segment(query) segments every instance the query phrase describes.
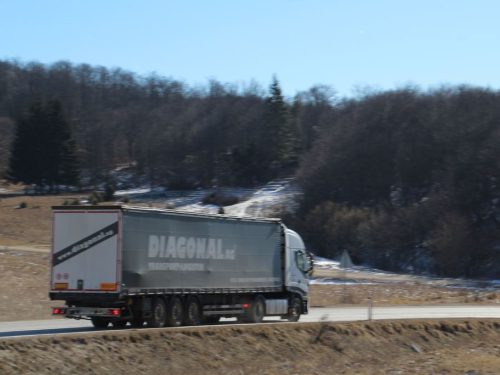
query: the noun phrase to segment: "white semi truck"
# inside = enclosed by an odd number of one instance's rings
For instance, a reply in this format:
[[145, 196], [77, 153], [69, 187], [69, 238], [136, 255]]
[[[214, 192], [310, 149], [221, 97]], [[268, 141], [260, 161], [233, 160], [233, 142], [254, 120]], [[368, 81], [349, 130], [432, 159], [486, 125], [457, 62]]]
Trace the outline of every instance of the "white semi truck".
[[134, 327], [142, 327], [145, 321], [149, 327], [195, 325], [201, 322], [216, 322], [222, 317], [236, 317], [239, 321], [251, 323], [261, 322], [264, 316], [275, 316], [294, 321], [308, 312], [308, 275], [312, 269], [313, 258], [305, 249], [303, 241], [297, 233], [289, 229], [278, 219], [260, 219], [187, 213], [178, 211], [121, 206], [58, 206], [52, 208], [52, 233], [50, 299], [64, 301], [66, 305], [53, 308], [53, 314], [76, 319], [89, 319], [96, 328], [103, 328], [110, 324], [119, 328], [129, 323]]

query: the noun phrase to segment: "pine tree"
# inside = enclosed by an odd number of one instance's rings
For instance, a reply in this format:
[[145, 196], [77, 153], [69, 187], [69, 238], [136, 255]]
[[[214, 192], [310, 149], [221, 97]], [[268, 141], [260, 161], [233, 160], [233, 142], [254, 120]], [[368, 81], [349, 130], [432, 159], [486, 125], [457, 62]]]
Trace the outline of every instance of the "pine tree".
[[75, 142], [72, 138], [71, 126], [64, 116], [64, 112], [60, 101], [54, 100], [44, 106], [40, 97], [36, 96], [33, 100], [27, 112], [17, 121], [16, 132], [12, 147], [7, 178], [13, 182], [17, 183], [21, 182], [28, 185], [34, 184], [38, 187], [50, 186], [51, 190], [60, 184], [73, 185], [78, 183], [79, 170]]
[[288, 162], [292, 155], [293, 147], [292, 134], [290, 128], [289, 110], [284, 98], [277, 78], [273, 76], [273, 80], [270, 86], [270, 95], [266, 100], [266, 117], [265, 121], [266, 127], [264, 134], [265, 138], [263, 142], [265, 148], [264, 152], [266, 153], [267, 165], [269, 169], [270, 177], [275, 177], [279, 170]]
[[74, 185], [78, 183], [79, 173], [79, 169], [76, 151], [76, 144], [72, 137], [72, 131], [70, 123], [66, 119], [62, 105], [59, 100], [51, 100], [47, 105], [47, 125], [45, 143], [49, 157], [47, 164], [47, 180], [50, 186], [63, 184], [66, 185]]
[[45, 155], [40, 137], [43, 133], [46, 117], [40, 96], [36, 96], [32, 101], [27, 112], [22, 115], [16, 122], [16, 128], [9, 161], [9, 169], [6, 177], [11, 181], [15, 183], [24, 183], [28, 185], [34, 184], [40, 187], [43, 183], [43, 167]]

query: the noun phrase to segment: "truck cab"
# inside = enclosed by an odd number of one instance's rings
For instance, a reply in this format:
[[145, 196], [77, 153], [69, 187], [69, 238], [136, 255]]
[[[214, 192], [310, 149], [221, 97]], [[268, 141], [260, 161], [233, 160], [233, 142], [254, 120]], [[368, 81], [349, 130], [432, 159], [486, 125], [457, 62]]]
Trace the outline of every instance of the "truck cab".
[[308, 299], [307, 295], [309, 291], [309, 275], [312, 271], [313, 267], [313, 256], [307, 252], [303, 241], [299, 234], [287, 228], [285, 230], [286, 255], [285, 282], [285, 287], [289, 292], [297, 294], [302, 300], [302, 313], [307, 313], [308, 309]]

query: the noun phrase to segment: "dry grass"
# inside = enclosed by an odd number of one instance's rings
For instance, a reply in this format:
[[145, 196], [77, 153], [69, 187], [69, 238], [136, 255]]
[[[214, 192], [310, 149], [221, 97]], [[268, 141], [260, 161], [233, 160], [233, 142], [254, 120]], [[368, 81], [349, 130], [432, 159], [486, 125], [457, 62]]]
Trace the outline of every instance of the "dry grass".
[[49, 283], [49, 255], [45, 254], [15, 251], [0, 251], [0, 299], [0, 321], [33, 320], [51, 318], [51, 306], [54, 304], [48, 299]]
[[[89, 193], [73, 194], [63, 194], [56, 195], [21, 195], [17, 196], [0, 194], [0, 246], [26, 246], [48, 248], [50, 244], [51, 218], [50, 211], [52, 206], [62, 205], [66, 201], [70, 202], [79, 198], [88, 198]], [[9, 190], [13, 190], [21, 191], [21, 187], [7, 186]], [[23, 209], [16, 209], [22, 202], [26, 203], [27, 207]], [[157, 204], [152, 205], [156, 207], [162, 207], [165, 205]], [[114, 202], [105, 202], [106, 206]], [[145, 206], [147, 204], [133, 204]]]
[[343, 285], [333, 284], [335, 285], [312, 285], [310, 296], [312, 306], [333, 306], [341, 304], [354, 305], [366, 305], [368, 298], [371, 298], [375, 306], [413, 305], [466, 304], [500, 304], [500, 293], [496, 291], [492, 291], [485, 289], [457, 287], [447, 287], [431, 285], [377, 284], [360, 284], [346, 285], [345, 290]]
[[[65, 199], [69, 197], [73, 198], [75, 196], [26, 196], [4, 197], [0, 194], [0, 245], [13, 246], [19, 245], [24, 246], [50, 246], [50, 228], [51, 224], [50, 207], [53, 205], [59, 205], [63, 203]], [[27, 207], [23, 209], [15, 209], [23, 202], [27, 203]]]
[[452, 322], [431, 320], [406, 322], [308, 323], [250, 326], [225, 326], [201, 328], [111, 331], [46, 338], [5, 339], [0, 341], [0, 374], [66, 374], [83, 373], [104, 374], [108, 373], [191, 374], [418, 374], [488, 374], [497, 374], [500, 367], [500, 321], [457, 320]]

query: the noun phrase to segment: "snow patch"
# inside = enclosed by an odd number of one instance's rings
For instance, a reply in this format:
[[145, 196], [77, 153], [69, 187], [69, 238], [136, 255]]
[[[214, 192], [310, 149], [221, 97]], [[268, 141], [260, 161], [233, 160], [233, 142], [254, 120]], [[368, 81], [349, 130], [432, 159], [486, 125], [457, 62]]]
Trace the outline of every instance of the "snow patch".
[[224, 188], [200, 189], [188, 191], [174, 190], [168, 190], [163, 188], [153, 189], [142, 187], [130, 189], [123, 189], [115, 192], [116, 197], [122, 197], [127, 196], [137, 203], [161, 203], [167, 205], [173, 205], [179, 210], [196, 213], [217, 214], [219, 210], [218, 206], [210, 205], [206, 205], [202, 203], [203, 198], [208, 195], [214, 193], [220, 196], [235, 196], [239, 198], [240, 202], [234, 205], [224, 207], [224, 213], [228, 215], [242, 217], [268, 217], [271, 212], [274, 208], [284, 207], [288, 209], [295, 209], [295, 198], [301, 194], [299, 188], [289, 179], [281, 179], [283, 180], [273, 181], [268, 183], [255, 189], [236, 187], [232, 188]]

